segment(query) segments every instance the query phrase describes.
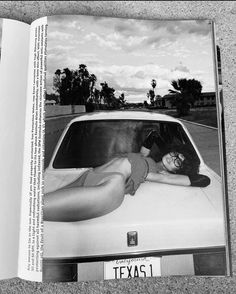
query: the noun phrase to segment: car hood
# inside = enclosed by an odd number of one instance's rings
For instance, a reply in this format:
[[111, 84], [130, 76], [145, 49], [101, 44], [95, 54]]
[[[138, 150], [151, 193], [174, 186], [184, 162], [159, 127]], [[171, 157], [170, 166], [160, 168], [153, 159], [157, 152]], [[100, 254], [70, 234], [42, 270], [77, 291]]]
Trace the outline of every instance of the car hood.
[[[190, 187], [162, 184], [150, 182], [146, 182], [141, 185], [134, 196], [126, 195], [124, 200], [120, 207], [108, 214], [103, 216], [88, 220], [73, 222], [44, 222], [44, 258], [52, 258], [85, 257], [124, 254], [135, 252], [158, 251], [163, 251], [183, 249], [196, 249], [200, 248], [225, 246], [224, 225], [223, 200], [220, 179], [215, 173], [206, 168], [203, 172], [211, 178], [211, 183], [207, 188]], [[44, 192], [56, 189], [67, 181], [68, 182], [73, 181], [76, 177], [75, 172], [62, 177], [58, 174], [46, 174], [45, 179], [45, 184], [54, 183], [50, 188], [46, 187]], [[127, 232], [136, 231], [138, 235], [138, 245], [130, 248], [127, 244]]]

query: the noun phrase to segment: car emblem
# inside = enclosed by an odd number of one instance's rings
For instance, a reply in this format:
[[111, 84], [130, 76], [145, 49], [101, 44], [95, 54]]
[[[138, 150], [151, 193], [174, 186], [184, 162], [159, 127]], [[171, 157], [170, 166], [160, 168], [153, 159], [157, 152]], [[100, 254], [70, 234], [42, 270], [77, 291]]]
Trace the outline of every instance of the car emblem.
[[127, 233], [127, 244], [129, 247], [132, 246], [137, 246], [138, 244], [138, 235], [137, 231], [131, 231]]

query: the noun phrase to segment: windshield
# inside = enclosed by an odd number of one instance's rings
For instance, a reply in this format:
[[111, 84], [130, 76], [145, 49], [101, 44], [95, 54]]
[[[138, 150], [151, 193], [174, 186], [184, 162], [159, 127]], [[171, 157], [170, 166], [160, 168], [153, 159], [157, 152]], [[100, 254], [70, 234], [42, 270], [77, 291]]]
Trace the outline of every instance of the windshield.
[[160, 136], [158, 143], [153, 145], [150, 156], [158, 162], [166, 152], [167, 146], [175, 144], [184, 144], [188, 146], [193, 153], [194, 156], [197, 156], [196, 152], [181, 125], [177, 123], [158, 121], [128, 120], [97, 120], [95, 121], [83, 121], [73, 123], [69, 128], [59, 148], [53, 163], [53, 167], [57, 169], [70, 168], [76, 168], [95, 167], [105, 163], [115, 156], [131, 152], [139, 152], [144, 141], [148, 134], [153, 130], [157, 131]]

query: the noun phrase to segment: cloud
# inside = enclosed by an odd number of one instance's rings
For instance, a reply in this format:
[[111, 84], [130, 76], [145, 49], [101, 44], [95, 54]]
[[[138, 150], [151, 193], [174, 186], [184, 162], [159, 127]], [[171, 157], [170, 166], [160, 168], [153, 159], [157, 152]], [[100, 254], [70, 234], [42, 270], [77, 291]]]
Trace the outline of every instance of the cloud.
[[63, 27], [72, 28], [76, 28], [74, 29], [80, 28], [80, 23], [84, 21], [82, 20], [89, 19], [89, 17], [87, 17], [80, 15], [67, 15], [63, 14], [65, 15], [57, 15], [48, 17], [48, 22], [49, 22], [51, 27], [61, 27], [63, 24]]
[[59, 31], [53, 31], [48, 33], [48, 38], [50, 38], [50, 40], [54, 40], [54, 39], [58, 41], [67, 41], [73, 39], [73, 35], [70, 33], [66, 33]]
[[52, 48], [49, 47], [47, 51], [48, 54], [56, 54], [67, 53], [69, 51], [74, 49], [74, 46], [70, 45], [66, 45], [58, 44], [56, 46], [52, 46], [54, 47]]
[[165, 69], [153, 64], [150, 64], [145, 66], [129, 66], [131, 65], [103, 67], [102, 66], [95, 69], [91, 68], [91, 72], [95, 73], [98, 79], [97, 86], [100, 82], [107, 81], [108, 85], [121, 92], [125, 92], [129, 93], [128, 96], [132, 93], [140, 94], [144, 97], [146, 97], [146, 94], [151, 87], [151, 81], [154, 77], [157, 82], [157, 89], [161, 94], [166, 93], [166, 89], [170, 88], [170, 82], [174, 75], [170, 70]]
[[92, 66], [93, 67], [101, 66], [102, 62], [98, 56], [94, 54], [90, 53], [81, 53], [77, 54], [76, 52], [69, 52], [70, 54], [66, 52], [62, 52], [60, 53], [56, 51], [54, 53], [54, 50], [50, 50], [47, 57], [48, 63], [48, 69], [53, 72], [58, 68], [62, 69], [63, 68], [67, 67], [74, 70], [78, 68], [80, 63], [86, 64], [89, 70]]
[[104, 49], [109, 49], [117, 51], [123, 51], [127, 52], [128, 51], [139, 50], [140, 48], [147, 38], [146, 36], [130, 36], [126, 37], [116, 32], [115, 33], [107, 34], [98, 34], [93, 32], [91, 33], [86, 35], [82, 41], [80, 41], [84, 44], [87, 44], [88, 42], [92, 42]]
[[123, 20], [125, 19], [120, 19], [120, 21], [114, 24], [114, 31], [118, 32], [124, 36], [126, 36], [125, 37], [134, 35], [139, 36], [143, 35], [144, 32], [147, 32], [146, 21], [141, 20], [129, 19]]
[[186, 67], [188, 66], [184, 66], [181, 62], [179, 65], [175, 67], [172, 71], [179, 71], [188, 73], [191, 71]]
[[[207, 42], [209, 39], [209, 35], [210, 29], [209, 25], [200, 26], [195, 24], [197, 23], [193, 21], [184, 23], [182, 22], [178, 23], [174, 21], [170, 22], [164, 22], [164, 24], [159, 24], [162, 22], [158, 22], [155, 24], [150, 23], [155, 27], [151, 29], [143, 25], [143, 33], [142, 35], [134, 29], [127, 28], [126, 31], [124, 27], [123, 31], [119, 30], [119, 32], [122, 32], [124, 39], [123, 48], [125, 50], [131, 49], [135, 51], [140, 49], [141, 51], [143, 47], [148, 47], [153, 50], [159, 50], [163, 48], [167, 51], [167, 49], [175, 48], [175, 55], [178, 56], [182, 55], [184, 53], [190, 53], [186, 48], [185, 44], [191, 38], [197, 42], [206, 40]], [[131, 32], [136, 31], [136, 34]], [[134, 42], [131, 41], [134, 40]]]
[[79, 21], [73, 20], [75, 21], [68, 22], [66, 25], [67, 28], [79, 31], [84, 31], [84, 30], [80, 25], [78, 22]]
[[197, 21], [191, 20], [176, 21], [172, 20], [170, 21], [158, 20], [160, 21], [152, 20], [142, 20], [132, 19], [126, 20], [122, 19], [118, 19], [114, 24], [114, 30], [122, 34], [127, 37], [133, 35], [141, 35], [151, 32], [156, 35], [163, 36], [167, 35], [178, 36], [181, 34], [189, 34], [200, 35], [204, 36], [209, 35], [211, 27], [209, 21], [203, 20], [195, 20]]
[[[51, 87], [53, 74], [57, 68], [62, 69], [66, 67], [72, 69], [76, 69], [82, 63], [86, 64], [90, 73], [94, 73], [98, 80], [96, 86], [105, 81], [119, 93], [124, 91], [127, 97], [146, 99], [146, 93], [151, 87], [150, 83], [153, 78], [157, 80], [156, 94], [162, 95], [167, 94], [172, 79], [183, 78], [195, 78], [204, 81], [204, 86], [212, 84], [209, 66], [204, 63], [208, 60], [210, 37], [209, 31], [211, 27], [207, 21], [151, 21], [88, 16], [58, 16], [49, 18], [48, 51], [48, 62], [47, 89]], [[201, 57], [200, 62], [196, 62]]]
[[49, 18], [49, 31], [53, 32], [53, 34], [49, 36], [54, 39], [64, 40], [68, 42], [71, 40], [78, 46], [89, 42], [93, 42], [101, 47], [117, 51], [121, 50], [124, 52], [141, 52], [144, 47], [154, 51], [163, 47], [167, 47], [166, 48], [181, 38], [183, 43], [191, 36], [204, 36], [208, 35], [210, 31], [210, 27], [207, 21], [150, 21], [134, 19], [128, 19], [90, 16], [73, 16], [70, 18], [67, 16], [56, 16]]
[[143, 79], [145, 76], [145, 72], [142, 70], [141, 70], [137, 72], [132, 76], [135, 78]]
[[101, 37], [101, 36], [93, 32], [85, 36], [84, 41], [85, 42], [83, 43], [92, 41], [93, 43], [97, 44], [101, 47], [109, 48], [115, 50], [121, 50], [121, 47], [116, 41], [114, 37], [112, 41], [111, 37], [109, 40], [109, 36], [105, 37], [106, 36]]
[[125, 100], [128, 102], [136, 103], [143, 102], [146, 100], [147, 100], [147, 96], [142, 93], [142, 94], [137, 93], [131, 94], [133, 93], [129, 94], [127, 97], [125, 94]]
[[147, 22], [142, 24], [147, 26], [143, 28], [143, 32], [152, 32], [152, 34], [147, 34], [144, 40], [144, 45], [150, 46], [154, 49], [158, 49], [164, 46], [167, 47], [174, 44], [177, 41], [181, 39], [183, 42], [187, 42], [189, 38], [197, 38], [197, 42], [199, 42], [199, 38], [203, 38], [210, 35], [211, 28], [208, 21], [203, 21], [199, 22], [195, 21], [159, 21], [155, 22]]
[[184, 20], [180, 21], [166, 21], [150, 22], [149, 25], [155, 30], [162, 30], [169, 34], [173, 35], [178, 36], [181, 34], [192, 34], [205, 36], [210, 34], [211, 29], [210, 22], [206, 20]]

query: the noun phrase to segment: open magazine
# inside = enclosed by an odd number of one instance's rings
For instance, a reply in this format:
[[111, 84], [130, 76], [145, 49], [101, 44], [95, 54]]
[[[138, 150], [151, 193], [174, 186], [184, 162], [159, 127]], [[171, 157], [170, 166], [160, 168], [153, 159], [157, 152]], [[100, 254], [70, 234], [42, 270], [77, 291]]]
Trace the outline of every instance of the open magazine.
[[2, 188], [0, 200], [0, 279], [17, 277], [34, 281], [75, 281], [182, 275], [230, 275], [227, 218], [227, 198], [226, 191], [223, 124], [223, 111], [220, 52], [215, 39], [214, 24], [207, 20], [150, 20], [68, 15], [39, 18], [30, 25], [5, 18], [0, 21], [0, 76], [1, 110], [0, 123], [2, 138], [0, 146], [3, 162], [0, 167]]

